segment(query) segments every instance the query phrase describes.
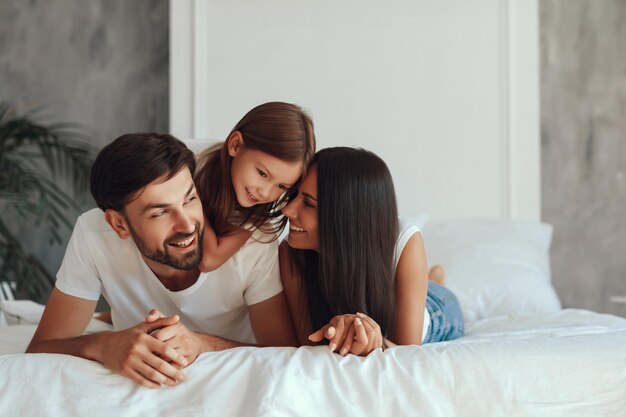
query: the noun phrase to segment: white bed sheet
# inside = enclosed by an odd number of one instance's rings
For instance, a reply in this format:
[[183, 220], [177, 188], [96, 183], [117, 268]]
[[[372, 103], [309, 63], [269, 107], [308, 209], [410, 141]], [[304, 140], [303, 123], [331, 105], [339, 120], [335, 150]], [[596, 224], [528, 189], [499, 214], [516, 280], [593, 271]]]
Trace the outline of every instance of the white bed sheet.
[[[120, 376], [113, 374], [98, 363], [70, 356], [43, 354], [5, 354], [0, 357], [0, 415], [5, 416], [182, 416], [210, 415], [231, 416], [392, 416], [409, 415], [432, 416], [626, 416], [626, 319], [582, 310], [563, 310], [546, 316], [493, 318], [476, 322], [467, 329], [467, 336], [455, 341], [415, 347], [396, 347], [385, 352], [377, 351], [366, 358], [332, 355], [325, 347], [289, 348], [241, 348], [201, 355], [186, 371], [189, 380], [180, 385], [153, 390], [140, 387]], [[19, 352], [25, 347], [35, 327], [0, 327], [0, 352]]]

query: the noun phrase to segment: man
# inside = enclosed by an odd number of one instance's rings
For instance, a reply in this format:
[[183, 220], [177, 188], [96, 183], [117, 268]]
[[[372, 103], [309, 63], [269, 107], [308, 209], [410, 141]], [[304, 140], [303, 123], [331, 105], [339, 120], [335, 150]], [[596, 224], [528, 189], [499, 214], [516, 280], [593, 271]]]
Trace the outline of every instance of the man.
[[[156, 388], [162, 384], [171, 385], [184, 381], [185, 376], [181, 369], [193, 362], [200, 353], [225, 349], [255, 343], [274, 346], [295, 345], [295, 338], [291, 335], [288, 309], [282, 292], [277, 259], [277, 243], [260, 243], [252, 239], [221, 267], [210, 273], [200, 273], [197, 267], [201, 259], [204, 216], [193, 180], [195, 161], [193, 153], [179, 140], [169, 135], [149, 134], [123, 135], [102, 149], [94, 163], [91, 174], [91, 191], [99, 208], [84, 213], [77, 221], [53, 290], [39, 325], [28, 348], [27, 353], [63, 353], [94, 360], [144, 386]], [[101, 293], [109, 303], [115, 331], [82, 335], [95, 310], [96, 303]]]

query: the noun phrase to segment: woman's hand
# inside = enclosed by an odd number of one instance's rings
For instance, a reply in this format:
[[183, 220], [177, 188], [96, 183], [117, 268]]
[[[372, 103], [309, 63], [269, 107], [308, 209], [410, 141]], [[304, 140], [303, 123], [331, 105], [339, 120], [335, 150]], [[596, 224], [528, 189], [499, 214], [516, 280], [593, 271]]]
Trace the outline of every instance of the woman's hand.
[[[332, 353], [339, 348], [339, 353], [344, 356], [348, 351], [357, 334], [353, 324], [356, 317], [356, 315], [350, 314], [345, 314], [343, 315], [338, 315], [332, 318], [329, 323], [309, 336], [309, 340], [315, 342], [319, 342], [324, 338], [329, 339], [329, 347]], [[367, 337], [363, 339], [363, 333], [359, 331], [360, 343], [368, 343]]]
[[334, 351], [339, 347], [339, 354], [344, 356], [348, 353], [362, 356], [366, 356], [375, 349], [381, 347], [383, 339], [379, 325], [372, 319], [366, 315], [361, 313], [355, 314], [347, 314], [335, 316], [329, 323], [309, 336], [309, 341], [318, 342], [325, 338], [329, 340], [330, 351]]
[[353, 347], [351, 353], [363, 356], [367, 355], [372, 351], [378, 348], [382, 348], [384, 340], [380, 327], [376, 321], [370, 317], [357, 311], [356, 315], [358, 319], [362, 322], [364, 328], [367, 333], [368, 343], [362, 347], [362, 351], [358, 352], [359, 346]]

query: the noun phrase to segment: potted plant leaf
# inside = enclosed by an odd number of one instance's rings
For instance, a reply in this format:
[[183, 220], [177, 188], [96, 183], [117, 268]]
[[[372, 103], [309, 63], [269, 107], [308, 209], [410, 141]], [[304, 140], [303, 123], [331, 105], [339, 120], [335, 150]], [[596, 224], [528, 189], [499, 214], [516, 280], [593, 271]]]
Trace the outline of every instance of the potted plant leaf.
[[[0, 284], [8, 282], [18, 298], [29, 298], [44, 303], [54, 283], [54, 278], [28, 246], [29, 239], [19, 235], [21, 230], [28, 229], [35, 225], [42, 229], [49, 244], [63, 244], [62, 229], [71, 230], [79, 210], [81, 202], [85, 202], [88, 192], [89, 174], [96, 150], [89, 137], [78, 125], [66, 123], [54, 123], [44, 124], [39, 122], [39, 110], [34, 110], [18, 116], [8, 103], [0, 103]], [[14, 222], [23, 222], [21, 227]]]

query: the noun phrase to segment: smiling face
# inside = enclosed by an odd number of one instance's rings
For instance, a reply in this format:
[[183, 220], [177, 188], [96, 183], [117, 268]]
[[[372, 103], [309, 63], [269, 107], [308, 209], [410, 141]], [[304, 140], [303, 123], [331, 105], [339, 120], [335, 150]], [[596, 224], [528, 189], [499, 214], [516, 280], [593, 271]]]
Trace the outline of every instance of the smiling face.
[[106, 211], [106, 219], [122, 239], [132, 236], [145, 261], [157, 275], [169, 268], [180, 270], [189, 270], [197, 268], [202, 256], [203, 212], [189, 169], [185, 168], [169, 179], [162, 177], [154, 181], [138, 192], [138, 196], [124, 207], [122, 213], [110, 209]]
[[232, 158], [231, 171], [232, 183], [238, 203], [243, 207], [250, 207], [254, 205], [274, 202], [297, 182], [302, 173], [302, 162], [287, 162], [255, 149], [249, 149], [244, 146], [242, 137], [239, 132], [235, 132], [228, 138], [228, 151]]
[[309, 249], [319, 252], [319, 228], [317, 196], [317, 166], [313, 165], [310, 169], [300, 185], [297, 196], [291, 200], [289, 204], [283, 208], [282, 212], [289, 220], [289, 233], [287, 241], [290, 246], [296, 249]]

